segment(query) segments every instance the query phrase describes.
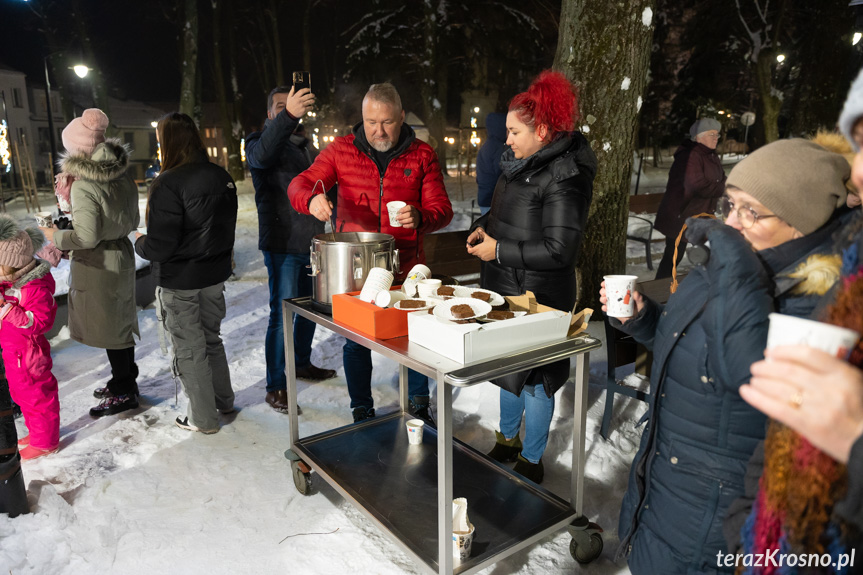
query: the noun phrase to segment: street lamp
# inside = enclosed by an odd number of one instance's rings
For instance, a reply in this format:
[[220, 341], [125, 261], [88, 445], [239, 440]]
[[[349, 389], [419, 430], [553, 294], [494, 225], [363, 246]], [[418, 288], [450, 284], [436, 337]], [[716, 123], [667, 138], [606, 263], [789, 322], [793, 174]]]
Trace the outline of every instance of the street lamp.
[[[51, 86], [48, 67], [48, 59], [52, 56], [62, 52], [54, 52], [43, 57], [44, 70], [46, 85], [46, 108], [48, 116], [49, 132], [49, 138], [51, 150], [51, 165], [52, 173], [55, 177], [59, 172], [56, 164], [57, 154], [56, 132], [54, 122], [53, 112], [51, 104]], [[82, 64], [71, 67], [80, 78], [86, 77], [89, 71], [88, 67]]]
[[82, 79], [87, 76], [90, 69], [87, 66], [80, 64], [71, 67], [77, 76]]
[[776, 57], [776, 61], [781, 64], [785, 59], [786, 58], [784, 54], [778, 54]]

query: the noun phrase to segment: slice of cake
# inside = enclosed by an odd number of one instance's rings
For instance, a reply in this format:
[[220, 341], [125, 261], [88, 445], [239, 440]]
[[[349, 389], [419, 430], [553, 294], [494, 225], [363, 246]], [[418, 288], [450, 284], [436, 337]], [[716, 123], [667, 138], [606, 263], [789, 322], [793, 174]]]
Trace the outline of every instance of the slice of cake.
[[489, 302], [491, 298], [491, 294], [487, 292], [477, 291], [471, 292], [471, 297], [485, 302]]
[[422, 300], [410, 300], [406, 299], [401, 301], [400, 306], [401, 309], [417, 309], [426, 307], [426, 301]]
[[476, 315], [474, 311], [470, 305], [464, 304], [458, 304], [450, 308], [450, 312], [454, 318], [459, 319], [470, 318]]
[[486, 315], [487, 319], [494, 320], [502, 320], [511, 319], [515, 317], [513, 312], [509, 311], [491, 311]]
[[453, 296], [455, 287], [451, 286], [442, 286], [437, 288], [437, 296]]

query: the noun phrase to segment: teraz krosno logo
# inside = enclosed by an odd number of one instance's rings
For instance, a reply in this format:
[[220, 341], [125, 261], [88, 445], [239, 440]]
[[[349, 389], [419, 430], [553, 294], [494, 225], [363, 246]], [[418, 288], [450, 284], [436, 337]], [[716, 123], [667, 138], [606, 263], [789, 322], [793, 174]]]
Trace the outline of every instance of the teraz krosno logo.
[[840, 554], [835, 556], [828, 554], [785, 554], [779, 553], [779, 548], [761, 553], [739, 554], [725, 554], [717, 551], [717, 567], [734, 567], [738, 566], [751, 567], [808, 567], [832, 567], [836, 572], [840, 572], [847, 567], [854, 567], [856, 549], [852, 549], [850, 554]]

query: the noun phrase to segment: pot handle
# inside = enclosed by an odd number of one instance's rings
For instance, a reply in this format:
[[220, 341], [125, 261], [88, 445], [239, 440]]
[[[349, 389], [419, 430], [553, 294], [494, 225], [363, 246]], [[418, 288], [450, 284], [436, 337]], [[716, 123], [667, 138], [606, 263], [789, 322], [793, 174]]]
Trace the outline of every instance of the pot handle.
[[354, 280], [361, 280], [364, 276], [362, 264], [362, 259], [360, 253], [354, 253], [353, 262], [353, 276]]
[[393, 273], [397, 275], [401, 273], [400, 266], [400, 258], [398, 249], [393, 249]]
[[319, 264], [318, 257], [319, 253], [315, 251], [313, 247], [310, 247], [310, 264], [311, 272], [307, 276], [314, 277], [320, 274]]

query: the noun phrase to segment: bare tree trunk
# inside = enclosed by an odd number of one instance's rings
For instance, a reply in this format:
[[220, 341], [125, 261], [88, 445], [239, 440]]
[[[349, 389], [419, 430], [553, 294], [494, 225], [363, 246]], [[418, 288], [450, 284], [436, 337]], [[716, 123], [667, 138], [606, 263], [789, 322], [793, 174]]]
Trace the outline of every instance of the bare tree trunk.
[[764, 131], [765, 143], [770, 143], [779, 139], [778, 121], [783, 101], [775, 94], [772, 81], [773, 67], [775, 56], [772, 50], [763, 49], [759, 54], [756, 66], [756, 75], [762, 111], [761, 120]]
[[217, 95], [221, 112], [221, 122], [223, 136], [227, 150], [227, 170], [235, 181], [243, 180], [243, 168], [240, 156], [240, 145], [233, 128], [233, 107], [228, 105], [223, 68], [223, 57], [221, 47], [223, 5], [230, 0], [211, 0], [213, 9], [213, 40], [214, 74]]
[[304, 71], [311, 71], [311, 53], [312, 49], [311, 38], [311, 22], [312, 0], [306, 0], [306, 4], [303, 16], [303, 61]]
[[181, 90], [179, 111], [195, 119], [196, 113], [200, 108], [198, 100], [197, 80], [198, 38], [198, 21], [197, 0], [184, 0], [184, 4], [182, 32], [183, 42], [182, 46], [183, 50], [181, 62]]
[[597, 156], [599, 168], [594, 184], [593, 199], [580, 257], [579, 304], [599, 310], [598, 294], [603, 274], [625, 272], [626, 259], [626, 235], [633, 147], [637, 131], [637, 121], [649, 68], [655, 0], [632, 0], [628, 2], [608, 2], [604, 0], [563, 0], [557, 50], [554, 67], [566, 74], [578, 88], [583, 130]]
[[442, 60], [438, 40], [440, 33], [438, 18], [445, 11], [441, 5], [445, 0], [423, 0], [424, 48], [420, 75], [421, 79], [421, 93], [423, 102], [425, 119], [432, 141], [441, 162], [441, 166], [445, 173], [445, 154], [444, 129], [446, 113], [446, 76], [445, 64]]
[[[85, 81], [89, 82], [91, 87], [94, 106], [100, 109], [110, 118], [110, 109], [108, 98], [107, 90], [101, 68], [97, 62], [91, 39], [86, 21], [81, 10], [79, 0], [73, 0], [73, 18], [77, 31], [78, 36], [81, 42], [85, 60], [85, 64], [91, 69]], [[112, 135], [113, 129], [109, 125], [108, 134]]]
[[269, 14], [272, 33], [272, 46], [274, 59], [275, 71], [276, 85], [280, 86], [285, 84], [285, 78], [280, 37], [281, 31], [280, 32], [278, 13], [278, 4], [277, 0], [270, 0]]

